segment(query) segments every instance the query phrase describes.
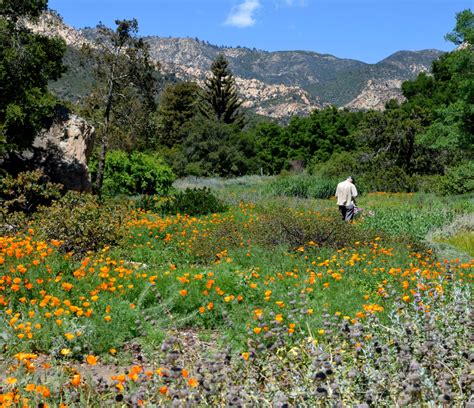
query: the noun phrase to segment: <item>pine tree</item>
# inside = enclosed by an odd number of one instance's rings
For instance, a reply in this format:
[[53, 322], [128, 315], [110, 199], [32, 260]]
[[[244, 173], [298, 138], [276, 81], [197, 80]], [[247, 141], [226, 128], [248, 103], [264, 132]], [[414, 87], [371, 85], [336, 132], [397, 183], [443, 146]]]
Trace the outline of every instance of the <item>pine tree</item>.
[[244, 120], [244, 116], [240, 109], [242, 102], [238, 96], [234, 77], [228, 66], [228, 62], [223, 54], [219, 54], [211, 66], [211, 76], [206, 79], [202, 97], [202, 102], [200, 105], [200, 111], [205, 117], [219, 121], [228, 124], [235, 124], [243, 128]]
[[186, 133], [185, 129], [189, 123], [196, 115], [196, 106], [199, 95], [200, 88], [195, 82], [180, 82], [176, 84], [168, 84], [164, 89], [161, 95], [158, 108], [156, 113], [157, 129], [156, 135], [158, 139], [159, 144], [171, 147], [181, 143], [185, 137]]

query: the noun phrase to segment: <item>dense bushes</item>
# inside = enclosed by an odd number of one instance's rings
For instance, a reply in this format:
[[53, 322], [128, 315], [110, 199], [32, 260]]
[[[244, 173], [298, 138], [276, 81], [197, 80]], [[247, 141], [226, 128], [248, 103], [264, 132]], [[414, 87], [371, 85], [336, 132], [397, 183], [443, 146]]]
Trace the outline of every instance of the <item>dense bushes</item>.
[[16, 178], [8, 175], [0, 179], [0, 202], [2, 210], [6, 212], [21, 212], [29, 214], [33, 213], [41, 205], [48, 205], [51, 201], [60, 197], [63, 185], [49, 182], [48, 178], [39, 170], [34, 171], [19, 173]]
[[441, 193], [446, 195], [453, 194], [459, 194], [470, 193], [474, 191], [474, 161], [467, 161], [457, 165], [459, 166], [452, 167], [447, 170], [444, 178], [440, 180], [439, 188]]
[[49, 182], [47, 178], [40, 170], [35, 171], [19, 173], [16, 178], [8, 175], [0, 179], [0, 234], [10, 234], [25, 228], [29, 216], [36, 211], [39, 206], [44, 205], [48, 205], [55, 199], [59, 198], [63, 187], [62, 185]]
[[396, 166], [383, 169], [378, 169], [362, 174], [358, 179], [365, 187], [369, 191], [394, 192], [413, 192], [419, 190], [416, 182], [416, 178], [410, 176], [402, 169]]
[[54, 239], [60, 242], [60, 246], [63, 251], [70, 252], [80, 255], [90, 250], [98, 250], [107, 245], [115, 244], [123, 237], [124, 229], [124, 221], [128, 213], [127, 209], [119, 206], [100, 202], [97, 197], [89, 194], [82, 194], [74, 192], [67, 192], [60, 200], [56, 201], [49, 207], [43, 207], [35, 214], [32, 225], [38, 237], [48, 240]]
[[362, 223], [346, 223], [341, 220], [338, 212], [335, 208], [319, 212], [297, 209], [278, 203], [270, 202], [264, 205], [258, 205], [252, 210], [253, 216], [243, 221], [236, 218], [233, 213], [227, 214], [216, 223], [210, 223], [205, 233], [198, 236], [193, 240], [191, 251], [193, 255], [202, 260], [215, 260], [216, 254], [222, 251], [226, 253], [233, 248], [245, 246], [249, 242], [259, 247], [282, 247], [291, 251], [306, 248], [342, 248], [351, 245], [355, 242], [368, 242], [378, 237], [386, 237], [377, 224], [369, 229]]
[[306, 212], [304, 215], [298, 211], [290, 208], [276, 206], [271, 208], [267, 207], [261, 209], [261, 214], [251, 227], [252, 231], [251, 235], [253, 242], [273, 246], [283, 245], [292, 248], [308, 245], [313, 246], [341, 248], [357, 241], [361, 242], [373, 240], [377, 234], [374, 230], [365, 229], [356, 224], [351, 224], [342, 222], [336, 210], [328, 211], [324, 213], [314, 212]]
[[362, 185], [369, 191], [402, 192], [415, 192], [419, 191], [424, 192], [445, 195], [453, 195], [470, 193], [474, 191], [474, 162], [470, 161], [465, 161], [454, 167], [448, 167], [444, 175], [410, 175], [400, 168], [395, 166], [383, 170], [379, 169], [369, 173], [363, 173], [359, 179]]
[[171, 200], [165, 202], [161, 207], [162, 212], [169, 214], [174, 214], [179, 213], [191, 215], [201, 215], [221, 212], [226, 210], [226, 206], [216, 197], [212, 193], [210, 189], [206, 188], [200, 189], [186, 189], [185, 191], [181, 191], [174, 194]]
[[[474, 191], [474, 161], [464, 161], [453, 167], [448, 167], [444, 175], [440, 174], [409, 174], [403, 168], [396, 166], [389, 166], [367, 165], [358, 160], [357, 154], [351, 155], [347, 152], [333, 156], [334, 162], [328, 162], [314, 166], [310, 169], [313, 178], [305, 176], [295, 176], [287, 179], [281, 178], [271, 184], [276, 195], [281, 195], [308, 198], [325, 198], [324, 193], [327, 187], [328, 197], [331, 196], [329, 187], [331, 182], [335, 185], [349, 174], [355, 175], [359, 192], [422, 192], [446, 195], [466, 194]], [[347, 163], [346, 168], [341, 164]], [[340, 171], [343, 167], [346, 171]]]
[[[111, 196], [119, 194], [133, 195], [136, 194], [166, 194], [174, 181], [174, 175], [170, 167], [165, 164], [162, 159], [154, 155], [138, 152], [134, 152], [130, 154], [122, 151], [112, 151], [107, 155], [105, 167], [105, 173], [102, 193]], [[94, 170], [95, 166], [93, 162], [91, 168]]]
[[182, 146], [181, 152], [173, 165], [177, 172], [182, 175], [209, 176], [217, 175], [229, 177], [247, 174], [255, 171], [254, 164], [252, 158], [255, 155], [253, 143], [240, 132], [239, 127], [232, 124], [227, 124], [207, 119], [197, 118], [190, 123], [187, 136]]
[[136, 202], [135, 206], [139, 208], [152, 211], [163, 214], [173, 214], [202, 215], [226, 211], [227, 207], [213, 194], [209, 188], [203, 188], [188, 188], [183, 191], [177, 191], [167, 197], [148, 196], [144, 196]]
[[341, 179], [345, 178], [349, 175], [359, 173], [359, 159], [356, 154], [353, 154], [349, 152], [336, 152], [326, 162], [320, 162], [315, 158], [312, 159], [309, 164], [307, 169], [310, 174], [314, 174], [326, 179]]

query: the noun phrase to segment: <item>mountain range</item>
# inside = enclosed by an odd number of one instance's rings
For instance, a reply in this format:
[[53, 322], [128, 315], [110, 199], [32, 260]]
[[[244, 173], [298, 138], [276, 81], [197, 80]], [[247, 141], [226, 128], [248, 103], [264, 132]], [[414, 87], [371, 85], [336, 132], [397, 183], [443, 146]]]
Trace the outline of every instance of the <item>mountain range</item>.
[[[403, 81], [415, 78], [420, 72], [430, 72], [431, 64], [444, 53], [435, 49], [416, 51], [399, 51], [377, 63], [371, 64], [351, 59], [346, 59], [310, 51], [282, 51], [272, 52], [242, 47], [220, 47], [195, 38], [169, 38], [150, 36], [143, 39], [149, 44], [151, 57], [160, 64], [163, 72], [178, 79], [195, 81], [201, 85], [218, 53], [225, 55], [236, 78], [236, 83], [244, 106], [260, 115], [283, 119], [296, 115], [309, 114], [312, 110], [332, 105], [353, 110], [383, 109], [386, 102], [393, 98], [402, 101], [401, 85]], [[77, 30], [67, 25], [56, 12], [48, 12], [43, 15], [40, 20], [30, 27], [36, 32], [64, 38], [68, 46], [65, 62], [69, 69], [60, 81], [52, 84], [52, 89], [62, 97], [71, 100], [76, 100], [87, 93], [92, 83], [92, 75], [86, 64], [79, 64], [79, 51], [83, 43], [93, 43], [95, 32], [92, 28]]]

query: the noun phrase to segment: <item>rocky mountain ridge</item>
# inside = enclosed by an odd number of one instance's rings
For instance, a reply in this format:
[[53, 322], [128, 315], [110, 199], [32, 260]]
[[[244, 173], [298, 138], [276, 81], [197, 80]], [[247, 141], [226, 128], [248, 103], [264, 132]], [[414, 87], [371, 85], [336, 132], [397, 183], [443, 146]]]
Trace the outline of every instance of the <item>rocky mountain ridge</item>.
[[[152, 36], [143, 38], [149, 44], [151, 57], [160, 63], [163, 71], [175, 75], [178, 79], [195, 81], [202, 84], [215, 57], [221, 52], [225, 55], [235, 76], [240, 95], [243, 100], [243, 106], [261, 115], [282, 119], [295, 115], [305, 115], [316, 109], [330, 104], [351, 109], [382, 109], [389, 99], [402, 100], [401, 83], [406, 80], [415, 78], [418, 73], [430, 71], [432, 61], [438, 58], [443, 52], [436, 50], [412, 51], [400, 51], [375, 64], [369, 64], [355, 60], [338, 58], [334, 56], [307, 51], [289, 51], [271, 52], [239, 47], [219, 47], [195, 38], [167, 38]], [[38, 22], [30, 26], [34, 31], [49, 35], [60, 36], [67, 42], [70, 54], [78, 51], [83, 43], [92, 44], [94, 37], [94, 29], [77, 30], [64, 23], [58, 14], [49, 12], [42, 16]], [[75, 76], [85, 76], [73, 65], [70, 71], [75, 73], [67, 75], [54, 87], [70, 98], [80, 91], [71, 87]]]

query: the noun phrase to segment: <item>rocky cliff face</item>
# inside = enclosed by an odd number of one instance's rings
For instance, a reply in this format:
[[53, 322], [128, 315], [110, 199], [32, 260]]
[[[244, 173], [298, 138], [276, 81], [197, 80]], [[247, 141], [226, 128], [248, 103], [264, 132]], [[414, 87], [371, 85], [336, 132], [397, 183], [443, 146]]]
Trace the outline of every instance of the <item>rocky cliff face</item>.
[[87, 162], [91, 153], [95, 137], [95, 128], [78, 116], [67, 112], [63, 112], [56, 115], [50, 127], [39, 134], [35, 139], [33, 143], [33, 158], [37, 163], [36, 168], [42, 168], [45, 173], [54, 181], [63, 184], [67, 190], [85, 191], [92, 192], [92, 185], [89, 170], [87, 166]]
[[[201, 84], [208, 74], [212, 62], [219, 53], [223, 53], [227, 58], [234, 73], [244, 107], [248, 108], [259, 114], [282, 119], [297, 115], [307, 114], [313, 110], [330, 104], [351, 109], [383, 109], [386, 102], [392, 98], [402, 100], [401, 83], [406, 80], [415, 78], [418, 73], [429, 71], [433, 60], [438, 58], [443, 53], [437, 50], [411, 51], [401, 51], [394, 54], [376, 64], [367, 64], [363, 62], [349, 59], [343, 59], [328, 55], [304, 51], [269, 52], [254, 49], [218, 47], [198, 39], [186, 38], [165, 38], [152, 36], [144, 38], [150, 47], [150, 52], [153, 59], [161, 64], [162, 70], [184, 80], [192, 80]], [[75, 54], [82, 44], [91, 43], [94, 36], [94, 29], [76, 30], [66, 25], [56, 14], [46, 14], [33, 28], [36, 32], [63, 37], [69, 46], [68, 57], [72, 65], [69, 74], [52, 87], [62, 96], [76, 101], [87, 90], [88, 83], [87, 74], [77, 67]], [[79, 77], [82, 84], [77, 84]]]
[[369, 80], [358, 96], [344, 106], [351, 110], [365, 110], [369, 109], [378, 110], [383, 110], [387, 101], [393, 99], [402, 102], [404, 98], [401, 91], [402, 80], [389, 80], [385, 81], [381, 80]]
[[[243, 101], [242, 106], [251, 110], [260, 115], [276, 118], [282, 118], [294, 115], [308, 115], [312, 110], [320, 108], [320, 104], [303, 89], [297, 86], [292, 86], [281, 84], [269, 84], [255, 78], [245, 78], [235, 74], [236, 83], [240, 96]], [[156, 61], [160, 61], [163, 71], [174, 74], [178, 79], [195, 81], [202, 87], [205, 77], [209, 75], [209, 69], [214, 59], [203, 54], [196, 54], [195, 49], [186, 45], [195, 40], [184, 39], [177, 48], [175, 43], [173, 46], [161, 48], [152, 47], [152, 55]], [[167, 56], [161, 60], [157, 55], [161, 49]], [[230, 54], [237, 55], [239, 50], [231, 49]], [[173, 50], [178, 52], [175, 56]], [[182, 51], [188, 49], [189, 52]]]
[[[189, 79], [204, 78], [212, 62], [218, 53], [223, 53], [229, 61], [231, 68], [236, 75], [241, 86], [241, 94], [244, 99], [249, 98], [246, 104], [262, 114], [279, 117], [308, 112], [315, 108], [331, 104], [352, 109], [383, 109], [386, 102], [393, 98], [402, 101], [401, 83], [406, 80], [415, 78], [420, 72], [430, 71], [432, 62], [443, 53], [436, 50], [412, 51], [401, 51], [394, 54], [376, 64], [367, 64], [360, 61], [337, 58], [331, 55], [302, 51], [269, 52], [245, 48], [231, 48], [217, 47], [197, 39], [148, 37], [146, 40], [150, 46], [152, 57], [161, 62], [165, 70], [177, 73], [178, 78]], [[259, 93], [255, 89], [255, 80], [260, 82]], [[272, 95], [271, 100], [266, 95]]]
[[84, 44], [88, 44], [91, 45], [91, 42], [84, 36], [82, 32], [71, 27], [64, 23], [61, 17], [57, 14], [53, 12], [46, 12], [38, 20], [33, 23], [28, 21], [25, 21], [26, 26], [38, 34], [62, 38], [68, 46], [79, 48]]
[[18, 172], [36, 169], [41, 169], [46, 176], [53, 182], [60, 183], [68, 190], [85, 191], [90, 192], [92, 188], [90, 174], [87, 165], [87, 161], [91, 153], [95, 137], [95, 129], [83, 119], [71, 113], [65, 108], [58, 108], [49, 126], [41, 131], [35, 138], [31, 147], [27, 150], [20, 152], [11, 152], [1, 164], [9, 174], [17, 174]]

